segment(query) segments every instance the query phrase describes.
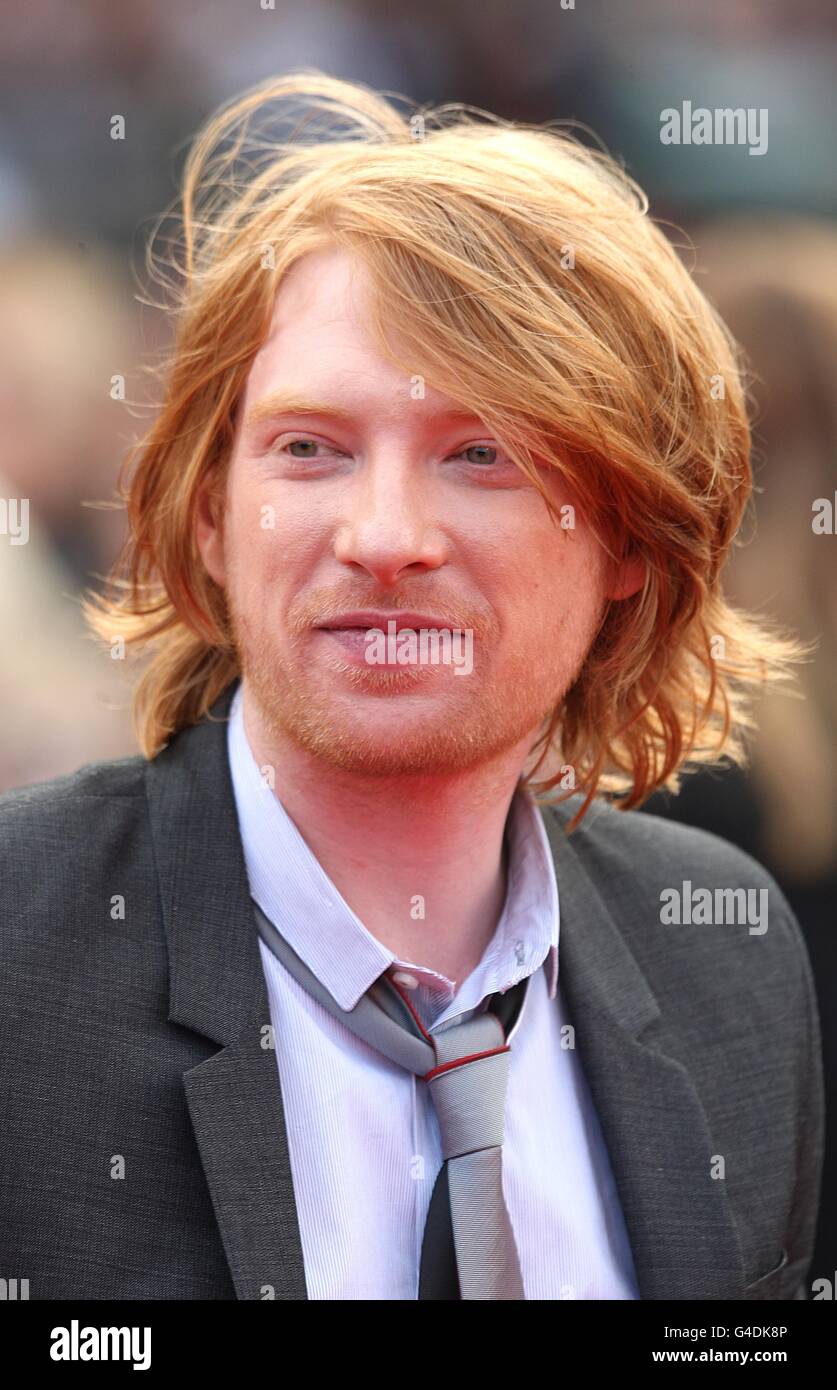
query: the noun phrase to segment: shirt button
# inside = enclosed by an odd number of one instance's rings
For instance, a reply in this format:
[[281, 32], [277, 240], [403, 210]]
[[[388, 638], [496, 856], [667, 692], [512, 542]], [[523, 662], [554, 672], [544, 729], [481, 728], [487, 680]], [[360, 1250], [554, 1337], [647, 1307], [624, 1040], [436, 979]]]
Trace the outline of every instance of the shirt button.
[[417, 989], [418, 985], [418, 981], [414, 975], [403, 971], [395, 971], [391, 977], [394, 983], [399, 983], [409, 990]]
[[515, 944], [514, 950], [516, 959], [518, 964], [522, 964], [525, 958], [525, 947], [523, 941], [518, 940]]

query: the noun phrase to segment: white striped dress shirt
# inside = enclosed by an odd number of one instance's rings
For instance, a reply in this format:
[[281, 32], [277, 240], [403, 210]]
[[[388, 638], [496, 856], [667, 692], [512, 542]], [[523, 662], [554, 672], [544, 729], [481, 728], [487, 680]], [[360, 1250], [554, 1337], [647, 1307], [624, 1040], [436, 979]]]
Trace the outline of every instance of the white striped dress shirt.
[[[511, 1049], [503, 1154], [503, 1191], [515, 1234], [527, 1300], [638, 1298], [632, 1255], [606, 1149], [557, 989], [559, 909], [554, 865], [541, 815], [529, 796], [518, 789], [508, 819], [509, 870], [506, 902], [495, 932], [477, 967], [459, 984], [417, 962], [399, 959], [369, 932], [342, 898], [258, 769], [246, 738], [240, 683], [229, 712], [228, 753], [251, 895], [343, 1009], [351, 1009], [383, 971], [398, 972], [429, 1031], [458, 1016], [482, 1010], [491, 994], [533, 975]], [[422, 1239], [432, 1188], [442, 1162], [438, 1124], [427, 1086], [368, 1046], [304, 990], [260, 940], [284, 1111], [308, 1296], [320, 1300], [416, 1300]]]

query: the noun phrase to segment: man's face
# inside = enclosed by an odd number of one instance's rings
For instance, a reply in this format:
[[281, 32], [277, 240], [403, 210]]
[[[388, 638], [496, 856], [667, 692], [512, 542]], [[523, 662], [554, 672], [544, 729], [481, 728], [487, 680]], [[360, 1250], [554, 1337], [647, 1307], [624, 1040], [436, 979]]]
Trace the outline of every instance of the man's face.
[[[197, 533], [201, 554], [212, 577], [225, 588], [245, 683], [266, 738], [288, 738], [333, 766], [378, 775], [456, 772], [533, 741], [544, 720], [574, 681], [600, 621], [605, 595], [605, 556], [577, 510], [574, 531], [558, 528], [542, 498], [479, 421], [429, 386], [422, 396], [415, 383], [378, 355], [366, 327], [369, 286], [363, 262], [335, 247], [298, 260], [281, 284], [268, 336], [252, 365], [240, 409], [228, 473], [224, 525], [217, 530], [203, 505]], [[462, 630], [448, 665], [427, 655], [406, 665], [369, 663], [365, 633], [399, 612], [399, 626]], [[558, 507], [570, 499], [554, 470], [543, 476]], [[469, 631], [473, 668], [466, 674]]]

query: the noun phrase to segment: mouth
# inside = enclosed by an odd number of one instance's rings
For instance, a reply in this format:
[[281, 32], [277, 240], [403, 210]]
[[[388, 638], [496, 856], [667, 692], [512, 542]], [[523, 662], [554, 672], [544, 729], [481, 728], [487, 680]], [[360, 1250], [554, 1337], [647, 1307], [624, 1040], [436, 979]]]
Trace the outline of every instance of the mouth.
[[[434, 615], [401, 610], [397, 611], [356, 610], [339, 614], [313, 626], [313, 633], [323, 640], [340, 662], [365, 669], [373, 675], [376, 670], [399, 671], [413, 685], [420, 675], [427, 677], [429, 669], [419, 670], [413, 662], [409, 674], [388, 639], [404, 632], [452, 632], [457, 630], [444, 620]], [[386, 650], [381, 652], [381, 637], [372, 638], [371, 633], [382, 634]], [[371, 643], [377, 644], [373, 656]]]
[[395, 623], [395, 633], [405, 630], [452, 630], [451, 625], [443, 619], [435, 616], [400, 610], [396, 612], [378, 612], [370, 610], [363, 610], [342, 614], [315, 625], [315, 629], [332, 632], [361, 633], [365, 634], [371, 630], [380, 630], [385, 634], [390, 631], [389, 623]]

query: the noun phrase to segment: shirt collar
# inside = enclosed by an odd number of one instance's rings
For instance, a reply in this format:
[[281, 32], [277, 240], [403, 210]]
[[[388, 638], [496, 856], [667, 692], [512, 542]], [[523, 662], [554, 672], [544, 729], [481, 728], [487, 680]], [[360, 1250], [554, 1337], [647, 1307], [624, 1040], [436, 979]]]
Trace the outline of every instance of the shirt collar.
[[350, 1010], [383, 972], [399, 970], [413, 976], [445, 1006], [436, 1023], [476, 1008], [492, 993], [502, 991], [546, 964], [549, 998], [557, 994], [559, 907], [553, 859], [540, 811], [521, 787], [512, 798], [508, 820], [508, 880], [506, 900], [497, 928], [476, 969], [456, 988], [447, 977], [423, 965], [398, 958], [367, 930], [339, 893], [256, 764], [244, 729], [242, 687], [240, 681], [231, 703], [228, 731], [228, 755], [251, 896], [343, 1009]]

